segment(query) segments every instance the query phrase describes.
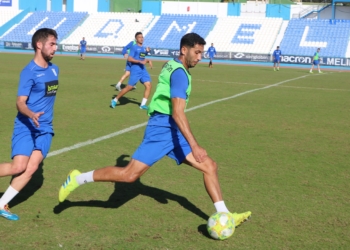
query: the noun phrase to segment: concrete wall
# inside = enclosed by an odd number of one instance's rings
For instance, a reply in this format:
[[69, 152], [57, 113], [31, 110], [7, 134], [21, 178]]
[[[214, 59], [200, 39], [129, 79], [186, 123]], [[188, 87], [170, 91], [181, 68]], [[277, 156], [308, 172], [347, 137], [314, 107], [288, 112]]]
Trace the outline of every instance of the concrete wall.
[[288, 20], [290, 19], [291, 5], [272, 4], [267, 4], [266, 9], [266, 17], [276, 17], [283, 18], [283, 20]]
[[163, 1], [161, 7], [161, 14], [169, 14], [173, 13], [180, 14], [194, 14], [215, 15], [219, 17], [222, 16], [227, 16], [228, 11], [228, 7], [227, 4], [222, 3], [200, 2], [169, 2]]
[[241, 11], [240, 16], [245, 17], [266, 17], [266, 4], [262, 2], [248, 1], [246, 2], [248, 3], [242, 3], [241, 6]]

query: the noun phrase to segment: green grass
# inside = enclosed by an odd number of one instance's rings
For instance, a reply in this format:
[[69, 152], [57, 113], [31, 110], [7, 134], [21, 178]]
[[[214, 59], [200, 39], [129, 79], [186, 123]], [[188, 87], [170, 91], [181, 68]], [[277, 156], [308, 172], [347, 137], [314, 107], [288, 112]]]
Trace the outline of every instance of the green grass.
[[[47, 158], [25, 189], [10, 203], [11, 211], [20, 215], [20, 220], [16, 222], [1, 219], [0, 236], [0, 249], [347, 249], [350, 244], [350, 197], [349, 193], [350, 173], [349, 167], [350, 137], [350, 96], [349, 73], [336, 71], [310, 75], [306, 69], [283, 68], [278, 72], [273, 72], [271, 67], [254, 67], [214, 64], [214, 69], [208, 69], [206, 64], [200, 64], [191, 71], [193, 82], [192, 93], [188, 108], [292, 79], [277, 86], [248, 93], [239, 97], [215, 103], [187, 113], [191, 127], [197, 139], [219, 166], [219, 175], [225, 202], [230, 210], [239, 212], [251, 210], [253, 214], [251, 221], [238, 228], [232, 238], [221, 242], [210, 239], [205, 230], [206, 218], [215, 212], [213, 205], [205, 191], [201, 173], [185, 165], [177, 166], [172, 160], [165, 158], [158, 162], [139, 180], [133, 184], [95, 183], [85, 185], [74, 191], [65, 203], [58, 204], [58, 190], [70, 169], [76, 168], [83, 172], [110, 165], [125, 165], [142, 139], [144, 127], [120, 135], [94, 144]], [[109, 108], [110, 98], [117, 93], [111, 84], [116, 83], [123, 72], [124, 60], [89, 58], [85, 61], [80, 61], [76, 58], [57, 55], [53, 62], [60, 67], [59, 89], [56, 100], [54, 126], [56, 134], [52, 143], [51, 152], [112, 133], [147, 121], [147, 116], [138, 106], [143, 94], [143, 86], [139, 83], [136, 90], [128, 93], [116, 109]], [[0, 160], [9, 161], [13, 121], [16, 114], [15, 103], [19, 73], [32, 57], [31, 55], [1, 54], [0, 95]], [[152, 76], [154, 90], [162, 62], [155, 62], [155, 68], [149, 71]], [[5, 177], [0, 180], [0, 193], [5, 192], [11, 177]]]

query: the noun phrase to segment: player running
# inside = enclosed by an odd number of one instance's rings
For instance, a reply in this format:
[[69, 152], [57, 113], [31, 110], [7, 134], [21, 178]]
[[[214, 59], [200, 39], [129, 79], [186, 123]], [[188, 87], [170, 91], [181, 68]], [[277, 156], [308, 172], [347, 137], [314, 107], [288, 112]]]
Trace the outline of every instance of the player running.
[[52, 29], [44, 28], [36, 31], [32, 38], [32, 46], [35, 52], [34, 59], [21, 71], [16, 103], [18, 111], [14, 124], [14, 128], [12, 138], [12, 154], [11, 152], [12, 163], [0, 163], [0, 176], [14, 176], [10, 185], [0, 199], [0, 216], [10, 220], [19, 220], [18, 216], [10, 212], [7, 205], [26, 185], [30, 180], [49, 151], [52, 139], [54, 133], [52, 124], [53, 118], [53, 109], [58, 88], [58, 78], [59, 70], [56, 65], [50, 63], [57, 49], [57, 32]]
[[85, 38], [84, 36], [80, 42], [79, 46], [80, 54], [81, 55], [80, 60], [84, 60], [85, 58], [86, 49], [87, 43], [85, 40]]
[[[81, 185], [92, 182], [133, 182], [140, 178], [151, 166], [166, 155], [176, 161], [178, 165], [184, 163], [202, 172], [203, 174], [205, 187], [209, 196], [213, 202], [217, 212], [229, 212], [223, 200], [217, 173], [218, 168], [215, 162], [207, 154], [206, 150], [199, 145], [191, 131], [190, 124], [185, 113], [185, 109], [190, 97], [192, 85], [191, 81], [192, 77], [188, 69], [195, 67], [197, 63], [201, 60], [204, 49], [205, 40], [196, 33], [188, 33], [182, 37], [180, 44], [180, 55], [178, 58], [168, 61], [163, 67], [158, 79], [158, 86], [152, 98], [148, 112], [150, 117], [145, 131], [143, 140], [140, 146], [135, 151], [129, 164], [125, 167], [119, 167], [111, 166], [84, 173], [74, 170], [69, 173], [67, 178], [61, 187], [59, 193], [59, 201], [63, 202], [71, 192]], [[237, 227], [250, 218], [251, 212], [249, 211], [244, 213], [232, 213]]]
[[[125, 79], [129, 77], [130, 75], [131, 62], [129, 62], [128, 60], [126, 61], [125, 72], [116, 85], [117, 86], [115, 86], [118, 91], [121, 91], [121, 85]], [[124, 47], [122, 51], [122, 55], [123, 55], [125, 59], [127, 59], [130, 52], [130, 49], [137, 43], [136, 40], [133, 40]]]
[[207, 53], [206, 51], [206, 55], [207, 57], [209, 53], [209, 60], [210, 58], [209, 64], [209, 68], [212, 68], [213, 66], [212, 61], [214, 57], [216, 54], [216, 50], [214, 46], [213, 47], [213, 43], [212, 42], [210, 48], [209, 46]]
[[276, 63], [277, 65], [277, 71], [279, 71], [280, 62], [282, 54], [281, 49], [280, 51], [279, 47], [278, 45], [275, 51], [274, 49], [273, 56], [274, 67], [273, 65], [274, 69], [275, 72], [276, 70]]
[[130, 72], [130, 76], [128, 84], [125, 88], [123, 88], [115, 98], [111, 100], [110, 106], [113, 108], [117, 107], [118, 100], [128, 92], [133, 89], [134, 86], [140, 81], [145, 87], [144, 96], [141, 103], [140, 108], [147, 110], [148, 108], [146, 104], [151, 91], [151, 79], [149, 74], [145, 66], [146, 63], [149, 63], [152, 70], [152, 62], [145, 58], [148, 53], [151, 49], [142, 46], [144, 39], [142, 32], [137, 32], [135, 35], [136, 44], [130, 49], [130, 53], [127, 60], [131, 63]]
[[314, 65], [317, 65], [318, 71], [319, 73], [323, 73], [320, 69], [319, 55], [320, 49], [321, 48], [318, 48], [313, 57], [312, 62], [312, 66], [310, 70], [310, 73], [314, 73], [312, 71], [314, 67]]

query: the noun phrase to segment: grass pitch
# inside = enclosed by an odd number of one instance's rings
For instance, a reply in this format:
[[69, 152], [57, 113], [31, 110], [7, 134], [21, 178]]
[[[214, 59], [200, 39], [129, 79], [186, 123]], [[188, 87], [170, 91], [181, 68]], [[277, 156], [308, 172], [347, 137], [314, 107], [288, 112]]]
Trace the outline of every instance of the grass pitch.
[[[238, 228], [230, 239], [221, 242], [213, 240], [208, 236], [205, 226], [207, 218], [216, 210], [205, 191], [201, 173], [185, 165], [177, 166], [172, 160], [165, 158], [158, 162], [134, 184], [112, 183], [97, 183], [84, 185], [72, 193], [64, 203], [58, 204], [58, 189], [72, 168], [87, 171], [109, 165], [126, 165], [143, 136], [144, 126], [133, 130], [128, 128], [147, 122], [147, 114], [138, 107], [143, 95], [143, 86], [139, 83], [136, 90], [128, 93], [116, 109], [109, 108], [110, 99], [117, 93], [112, 85], [116, 83], [123, 72], [125, 61], [105, 58], [89, 58], [82, 62], [78, 58], [58, 55], [52, 61], [60, 67], [59, 88], [56, 101], [54, 123], [55, 135], [51, 149], [51, 153], [64, 148], [101, 137], [125, 129], [129, 131], [92, 144], [48, 157], [27, 186], [10, 204], [11, 211], [20, 215], [20, 220], [16, 222], [1, 219], [1, 232], [0, 249], [346, 249], [350, 244], [350, 212], [349, 208], [350, 96], [349, 73], [329, 70], [324, 74], [309, 74], [307, 69], [282, 68], [279, 72], [274, 72], [271, 67], [255, 67], [214, 64], [214, 69], [209, 69], [206, 64], [200, 64], [192, 70], [193, 84], [187, 115], [192, 129], [199, 143], [218, 164], [220, 180], [225, 202], [230, 210], [239, 212], [252, 210], [252, 220]], [[1, 53], [0, 58], [0, 156], [1, 162], [9, 161], [12, 130], [16, 109], [15, 103], [20, 70], [30, 61], [33, 55], [8, 54]], [[154, 62], [155, 68], [149, 71], [152, 77], [154, 91], [162, 62]], [[5, 177], [0, 180], [0, 196], [5, 191], [11, 178]]]

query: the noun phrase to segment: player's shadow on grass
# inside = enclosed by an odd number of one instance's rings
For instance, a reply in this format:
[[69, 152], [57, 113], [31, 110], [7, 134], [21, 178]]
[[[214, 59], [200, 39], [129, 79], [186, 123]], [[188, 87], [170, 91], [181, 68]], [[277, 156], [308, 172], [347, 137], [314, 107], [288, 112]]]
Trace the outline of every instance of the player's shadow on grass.
[[[119, 101], [118, 106], [123, 105], [125, 105], [129, 103], [135, 104], [139, 106], [142, 104], [139, 102], [133, 100], [137, 100], [134, 98], [130, 98], [123, 96], [117, 101]], [[111, 98], [113, 99], [118, 95], [115, 95]]]
[[[37, 170], [33, 175], [31, 179], [25, 187], [17, 194], [13, 200], [9, 202], [9, 207], [14, 207], [25, 201], [35, 194], [35, 192], [39, 190], [43, 184], [44, 179], [43, 174], [43, 161], [39, 166]], [[3, 194], [4, 193], [0, 193], [0, 198]]]
[[[115, 189], [107, 201], [92, 200], [90, 201], [77, 201], [71, 202], [66, 200], [62, 203], [58, 204], [54, 209], [54, 213], [58, 214], [68, 208], [78, 206], [94, 207], [109, 208], [117, 208], [129, 201], [140, 195], [148, 196], [163, 204], [167, 204], [169, 200], [176, 201], [182, 206], [189, 211], [206, 220], [210, 217], [206, 214], [187, 199], [185, 197], [177, 195], [167, 191], [146, 185], [141, 182], [139, 177], [139, 179], [133, 183], [123, 183], [115, 182]], [[130, 162], [124, 159], [130, 155], [121, 155], [117, 160], [116, 166], [122, 167], [126, 166]]]
[[[111, 84], [110, 86], [114, 88], [116, 92], [117, 91], [118, 91], [116, 88], [116, 84]], [[123, 84], [121, 84], [121, 89], [125, 88], [127, 85]], [[131, 89], [131, 91], [135, 91], [136, 90], [136, 86], [135, 88]]]

